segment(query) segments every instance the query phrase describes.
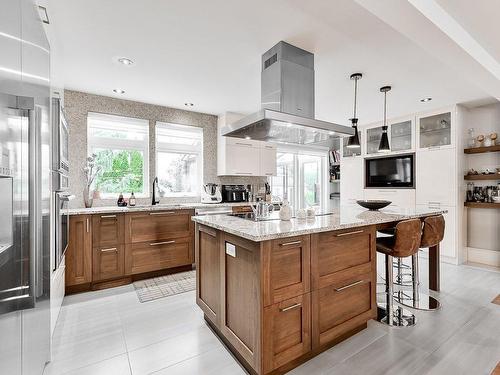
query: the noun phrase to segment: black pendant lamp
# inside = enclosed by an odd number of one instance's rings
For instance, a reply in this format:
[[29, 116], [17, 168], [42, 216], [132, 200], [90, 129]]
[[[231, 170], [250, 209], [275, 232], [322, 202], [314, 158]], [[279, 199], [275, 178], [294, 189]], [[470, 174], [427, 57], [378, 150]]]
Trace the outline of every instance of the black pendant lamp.
[[390, 152], [390, 148], [388, 136], [387, 132], [388, 128], [387, 123], [387, 92], [391, 91], [391, 86], [384, 86], [380, 88], [380, 92], [384, 92], [384, 122], [382, 128], [382, 134], [378, 150], [380, 152]]
[[353, 118], [350, 119], [353, 128], [355, 132], [353, 136], [349, 137], [348, 142], [346, 146], [348, 148], [359, 148], [360, 146], [360, 142], [359, 138], [357, 125], [358, 123], [358, 119], [356, 116], [357, 94], [357, 84], [358, 80], [362, 78], [362, 74], [360, 73], [355, 73], [350, 76], [350, 80], [354, 80], [354, 103]]

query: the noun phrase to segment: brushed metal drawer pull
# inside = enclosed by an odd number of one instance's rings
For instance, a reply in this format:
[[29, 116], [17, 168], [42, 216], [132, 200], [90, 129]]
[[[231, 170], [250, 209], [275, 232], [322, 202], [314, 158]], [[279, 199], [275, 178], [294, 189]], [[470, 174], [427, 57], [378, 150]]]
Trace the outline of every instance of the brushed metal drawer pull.
[[175, 240], [170, 240], [172, 241], [167, 241], [152, 243], [150, 243], [150, 246], [156, 246], [160, 245], [169, 244], [175, 243]]
[[86, 218], [86, 232], [89, 233], [90, 229], [90, 222], [89, 218]]
[[285, 312], [296, 308], [301, 307], [301, 303], [297, 303], [295, 304], [285, 308], [280, 308], [279, 311], [281, 312]]
[[150, 215], [168, 215], [175, 214], [175, 211], [168, 211], [166, 212], [152, 212], [148, 214]]
[[114, 215], [103, 215], [100, 217], [104, 219], [105, 218], [115, 218], [118, 216]]
[[365, 280], [360, 280], [355, 282], [340, 288], [337, 288], [333, 289], [337, 292], [340, 292], [344, 290], [348, 289], [357, 285], [361, 284], [365, 282]]
[[300, 239], [299, 241], [296, 241], [284, 243], [280, 244], [280, 246], [288, 246], [301, 244], [301, 243]]
[[365, 231], [362, 230], [357, 230], [359, 231], [345, 232], [347, 233], [336, 234], [336, 237], [338, 237], [350, 235], [362, 233]]
[[112, 251], [117, 252], [117, 248], [115, 247], [111, 248], [101, 249], [101, 252], [108, 252]]
[[245, 146], [252, 146], [252, 144], [248, 143], [237, 142], [234, 144], [238, 145]]

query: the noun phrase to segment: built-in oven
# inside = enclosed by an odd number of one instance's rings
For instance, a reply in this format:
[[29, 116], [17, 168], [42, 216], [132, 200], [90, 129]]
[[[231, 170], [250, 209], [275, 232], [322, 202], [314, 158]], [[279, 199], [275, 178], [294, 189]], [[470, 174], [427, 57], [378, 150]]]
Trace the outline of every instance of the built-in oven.
[[54, 269], [58, 268], [67, 249], [69, 238], [69, 201], [75, 197], [64, 191], [55, 192], [55, 246], [55, 265]]
[[60, 98], [53, 98], [52, 101], [53, 126], [52, 137], [52, 170], [60, 172], [65, 175], [68, 175], [69, 171], [69, 147], [68, 143], [69, 137], [68, 126], [61, 103]]

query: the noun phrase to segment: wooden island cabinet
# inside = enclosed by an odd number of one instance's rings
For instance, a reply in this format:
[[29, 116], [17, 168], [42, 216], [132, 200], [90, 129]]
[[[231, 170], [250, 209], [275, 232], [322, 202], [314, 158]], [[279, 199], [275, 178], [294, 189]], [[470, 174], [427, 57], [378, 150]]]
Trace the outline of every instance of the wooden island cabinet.
[[197, 303], [204, 313], [206, 320], [246, 368], [253, 374], [283, 373], [366, 327], [367, 321], [376, 317], [376, 271], [375, 226], [302, 235], [256, 242], [227, 233], [202, 224], [197, 224], [196, 237]]
[[191, 269], [194, 259], [194, 223], [190, 220], [195, 211], [188, 209], [160, 210], [124, 213], [106, 213], [87, 215], [70, 215], [70, 228], [68, 248], [66, 252], [66, 293], [98, 289], [126, 284], [135, 280], [183, 270]]

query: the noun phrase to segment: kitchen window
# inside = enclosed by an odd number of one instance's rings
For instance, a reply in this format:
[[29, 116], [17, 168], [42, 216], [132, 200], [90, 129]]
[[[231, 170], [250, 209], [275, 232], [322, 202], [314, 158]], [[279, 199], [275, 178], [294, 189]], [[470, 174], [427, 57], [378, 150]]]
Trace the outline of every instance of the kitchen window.
[[156, 124], [156, 174], [158, 178], [158, 184], [161, 193], [168, 197], [195, 197], [200, 196], [200, 189], [202, 184], [203, 164], [202, 156], [203, 154], [203, 129], [199, 127], [158, 122]]
[[137, 197], [145, 197], [149, 195], [148, 165], [149, 159], [149, 121], [141, 119], [89, 112], [87, 120], [88, 128], [88, 155], [96, 154], [96, 163], [101, 169], [94, 182], [94, 187], [100, 194], [101, 198], [116, 198], [121, 192], [127, 195], [133, 192]]
[[277, 198], [281, 200], [285, 198], [285, 194], [291, 205], [295, 208], [305, 208], [312, 207], [318, 209], [326, 209], [327, 200], [326, 199], [328, 193], [325, 188], [327, 185], [327, 151], [305, 150], [302, 148], [287, 147], [285, 148], [278, 148], [277, 159], [277, 175], [271, 178], [271, 184], [273, 195]]

